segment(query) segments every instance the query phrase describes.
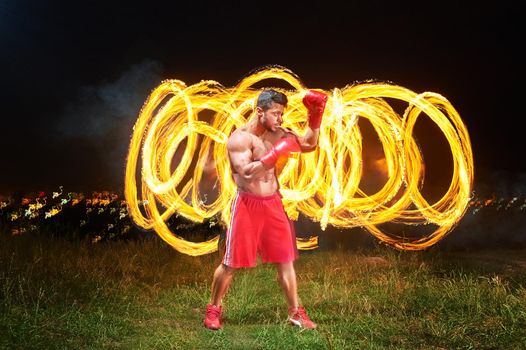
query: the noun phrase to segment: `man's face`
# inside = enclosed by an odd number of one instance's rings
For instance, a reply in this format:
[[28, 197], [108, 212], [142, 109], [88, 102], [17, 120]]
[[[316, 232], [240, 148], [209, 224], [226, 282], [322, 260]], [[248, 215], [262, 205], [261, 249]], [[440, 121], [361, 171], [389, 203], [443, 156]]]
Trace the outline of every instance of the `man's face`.
[[284, 110], [284, 106], [273, 101], [271, 106], [268, 110], [264, 111], [258, 106], [258, 114], [259, 120], [266, 130], [272, 131], [276, 131], [277, 127], [281, 126], [283, 119], [282, 120]]

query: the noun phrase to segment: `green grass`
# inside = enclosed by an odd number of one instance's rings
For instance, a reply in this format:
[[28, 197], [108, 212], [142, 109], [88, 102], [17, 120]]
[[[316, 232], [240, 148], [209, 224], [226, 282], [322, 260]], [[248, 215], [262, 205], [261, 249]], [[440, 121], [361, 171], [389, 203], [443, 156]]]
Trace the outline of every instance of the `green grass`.
[[44, 238], [29, 235], [13, 237], [2, 235], [0, 239], [0, 348], [17, 349], [524, 349], [526, 344], [526, 253], [514, 251], [473, 254], [449, 254], [437, 252], [401, 252], [382, 247], [370, 252], [322, 251], [303, 253], [296, 264], [300, 298], [318, 327], [316, 331], [302, 331], [287, 324], [285, 299], [277, 283], [274, 266], [260, 265], [256, 269], [239, 270], [225, 300], [224, 329], [215, 333], [202, 327], [204, 308], [209, 299], [212, 274], [220, 259], [220, 252], [197, 258], [181, 255], [156, 238], [132, 242], [88, 243]]

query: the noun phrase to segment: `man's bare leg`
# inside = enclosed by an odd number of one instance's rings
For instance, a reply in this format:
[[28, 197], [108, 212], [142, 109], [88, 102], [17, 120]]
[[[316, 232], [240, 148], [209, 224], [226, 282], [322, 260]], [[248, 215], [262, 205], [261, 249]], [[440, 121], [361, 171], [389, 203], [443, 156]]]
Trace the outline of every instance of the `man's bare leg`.
[[211, 299], [211, 304], [217, 306], [221, 306], [223, 297], [226, 293], [231, 282], [234, 274], [234, 269], [227, 266], [223, 264], [220, 264], [215, 271], [212, 284]]
[[287, 263], [277, 264], [278, 274], [278, 280], [285, 293], [287, 299], [289, 320], [292, 324], [308, 329], [315, 329], [317, 325], [309, 318], [304, 308], [299, 305], [297, 291], [297, 282], [295, 270], [292, 262]]
[[295, 270], [292, 261], [287, 263], [283, 263], [277, 264], [278, 277], [278, 281], [282, 288], [286, 296], [287, 302], [289, 308], [297, 308], [299, 304], [298, 302], [297, 287], [297, 283]]

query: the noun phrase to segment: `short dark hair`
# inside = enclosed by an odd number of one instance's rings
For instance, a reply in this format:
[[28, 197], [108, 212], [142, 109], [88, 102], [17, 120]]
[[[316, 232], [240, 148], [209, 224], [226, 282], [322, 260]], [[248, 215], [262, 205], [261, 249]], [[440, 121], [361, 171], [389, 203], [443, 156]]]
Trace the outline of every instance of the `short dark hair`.
[[286, 95], [280, 92], [276, 91], [272, 89], [266, 89], [261, 92], [258, 98], [257, 103], [257, 107], [261, 108], [265, 111], [269, 109], [273, 102], [283, 105], [285, 107], [287, 106], [288, 100]]

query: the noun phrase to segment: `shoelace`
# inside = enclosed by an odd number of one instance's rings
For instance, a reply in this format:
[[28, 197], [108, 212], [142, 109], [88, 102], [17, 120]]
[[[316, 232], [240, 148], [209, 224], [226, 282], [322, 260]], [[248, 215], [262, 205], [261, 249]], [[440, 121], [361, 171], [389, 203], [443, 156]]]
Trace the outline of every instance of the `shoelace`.
[[297, 312], [298, 316], [302, 319], [306, 321], [310, 321], [310, 319], [306, 313], [305, 309], [302, 307], [298, 307]]
[[206, 315], [207, 317], [212, 316], [219, 317], [220, 313], [220, 309], [219, 308], [215, 308], [209, 307], [206, 310]]

